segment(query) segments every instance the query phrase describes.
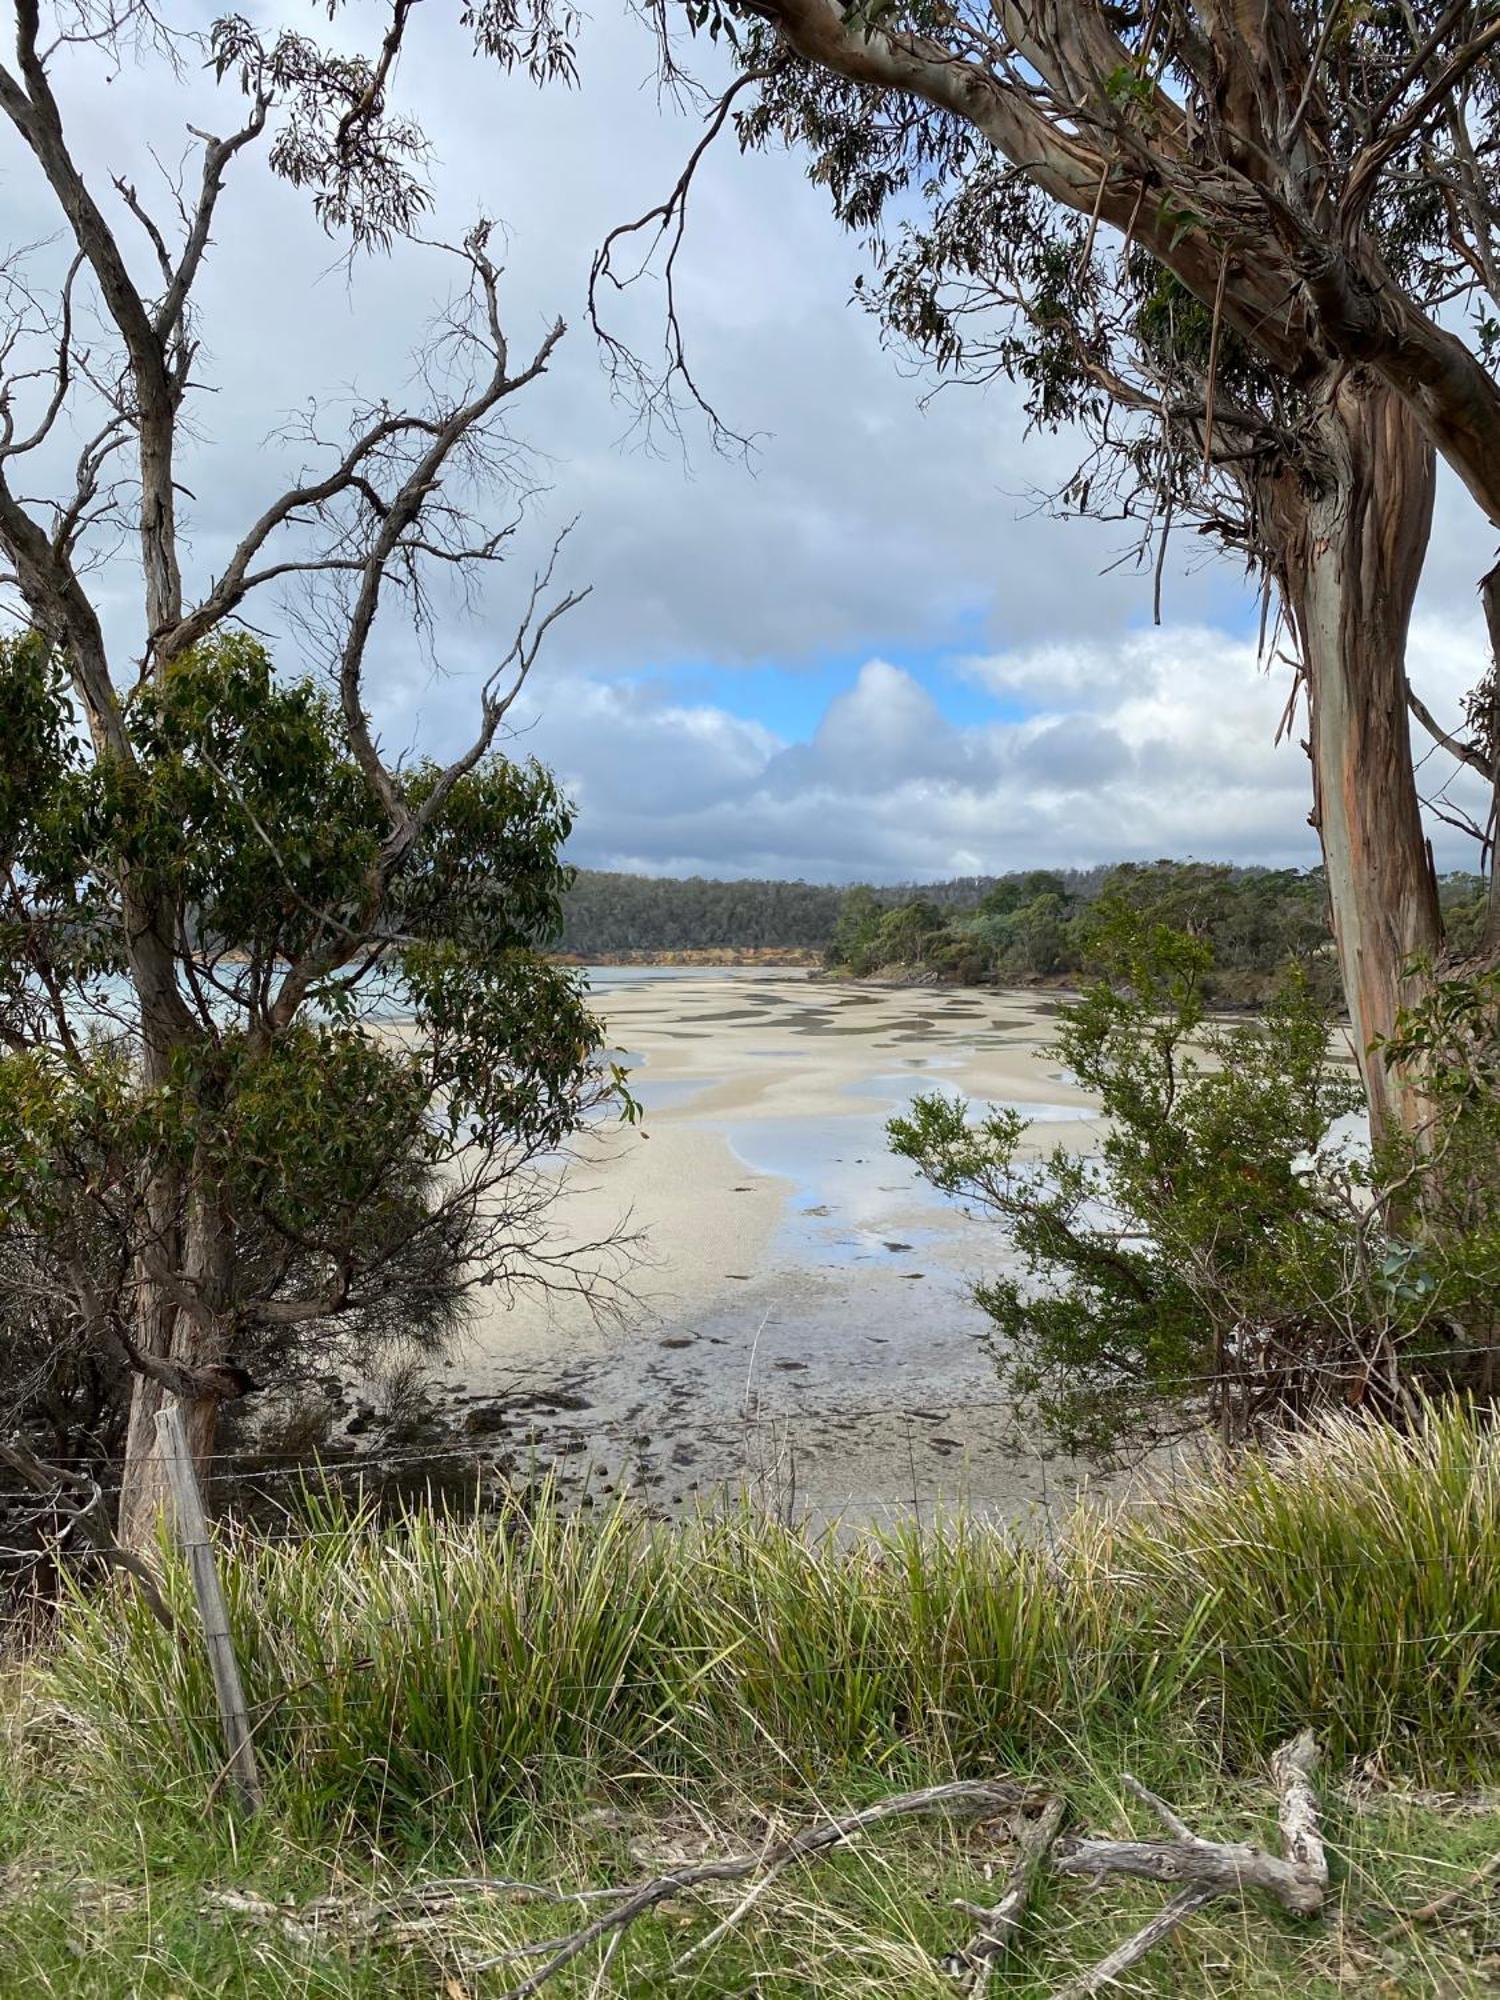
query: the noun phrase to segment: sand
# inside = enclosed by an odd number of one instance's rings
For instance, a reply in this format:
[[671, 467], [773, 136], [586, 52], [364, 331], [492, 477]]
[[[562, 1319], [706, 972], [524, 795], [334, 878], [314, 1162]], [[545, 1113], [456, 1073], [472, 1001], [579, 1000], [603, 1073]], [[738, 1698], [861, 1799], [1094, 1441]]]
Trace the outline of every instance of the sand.
[[[1056, 1000], [1027, 995], [897, 990], [811, 979], [795, 972], [692, 971], [599, 974], [595, 998], [646, 1109], [641, 1128], [612, 1125], [585, 1138], [556, 1215], [561, 1236], [588, 1243], [623, 1227], [641, 1232], [648, 1252], [630, 1274], [633, 1301], [621, 1321], [596, 1325], [575, 1299], [488, 1307], [436, 1386], [458, 1421], [467, 1407], [497, 1426], [497, 1447], [564, 1464], [598, 1495], [635, 1486], [669, 1512], [746, 1479], [797, 1512], [866, 1519], [961, 1501], [1012, 1516], [1068, 1499], [1084, 1470], [1015, 1447], [968, 1284], [1006, 1257], [996, 1226], [935, 1195], [885, 1145], [883, 1122], [917, 1090], [935, 1087], [1026, 1109], [1045, 1142], [1087, 1146], [1098, 1131], [1091, 1104], [1044, 1051]], [[496, 1408], [525, 1404], [524, 1417], [500, 1424]]]

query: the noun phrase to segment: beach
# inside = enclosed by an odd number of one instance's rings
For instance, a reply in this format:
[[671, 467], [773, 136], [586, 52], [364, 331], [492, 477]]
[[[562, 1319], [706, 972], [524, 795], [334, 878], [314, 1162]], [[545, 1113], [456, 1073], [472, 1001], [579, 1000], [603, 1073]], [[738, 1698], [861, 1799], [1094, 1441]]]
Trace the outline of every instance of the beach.
[[870, 1520], [961, 1502], [1011, 1516], [1065, 1503], [1087, 1472], [1017, 1439], [982, 1340], [988, 1323], [968, 1294], [974, 1278], [1006, 1265], [1006, 1248], [995, 1225], [931, 1190], [888, 1147], [883, 1127], [918, 1091], [936, 1089], [1017, 1107], [1034, 1120], [1037, 1146], [1090, 1144], [1098, 1129], [1093, 1106], [1046, 1051], [1056, 996], [882, 987], [824, 980], [795, 971], [650, 967], [595, 971], [594, 1001], [644, 1111], [640, 1125], [611, 1122], [582, 1135], [555, 1213], [556, 1241], [589, 1245], [624, 1230], [640, 1242], [623, 1312], [596, 1320], [579, 1297], [487, 1296], [466, 1337], [429, 1383], [451, 1426], [491, 1437], [513, 1470], [558, 1468], [570, 1488], [596, 1501], [629, 1487], [670, 1513], [742, 1484], [793, 1513]]

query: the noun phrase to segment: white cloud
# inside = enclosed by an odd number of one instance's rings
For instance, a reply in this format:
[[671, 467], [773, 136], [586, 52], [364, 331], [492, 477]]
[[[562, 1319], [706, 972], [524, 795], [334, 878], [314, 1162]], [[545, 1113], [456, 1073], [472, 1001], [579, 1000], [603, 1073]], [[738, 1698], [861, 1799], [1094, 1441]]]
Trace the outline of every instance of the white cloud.
[[[1297, 739], [1273, 742], [1290, 684], [1285, 668], [1264, 672], [1251, 645], [1211, 627], [1128, 635], [1115, 649], [1089, 645], [1080, 671], [1061, 648], [1040, 649], [1053, 668], [1051, 705], [1024, 718], [957, 726], [943, 718], [927, 689], [898, 666], [872, 659], [830, 704], [809, 743], [790, 744], [711, 706], [683, 709], [639, 691], [623, 703], [617, 689], [584, 680], [543, 698], [531, 743], [573, 777], [584, 807], [574, 857], [587, 865], [643, 867], [657, 872], [775, 873], [827, 878], [899, 880], [1167, 855], [1302, 865], [1315, 861], [1308, 763]], [[1472, 865], [1472, 845], [1438, 826], [1436, 844], [1441, 866]], [[1041, 684], [1032, 659], [1008, 655], [1005, 686]], [[1449, 686], [1458, 687], [1469, 666], [1443, 651]], [[1419, 634], [1415, 662], [1443, 643], [1437, 630]]]
[[[925, 412], [864, 315], [844, 304], [861, 256], [793, 158], [712, 151], [696, 191], [681, 267], [683, 319], [698, 378], [733, 423], [759, 435], [753, 470], [696, 447], [693, 466], [619, 446], [627, 414], [612, 402], [582, 310], [589, 260], [606, 230], [661, 198], [699, 129], [650, 89], [651, 39], [624, 9], [585, 23], [580, 90], [542, 93], [474, 58], [454, 19], [419, 19], [398, 89], [436, 139], [437, 229], [457, 236], [481, 209], [510, 225], [505, 307], [519, 346], [561, 312], [574, 325], [552, 370], [514, 409], [548, 489], [517, 567], [577, 512], [567, 580], [593, 580], [593, 596], [554, 633], [521, 746], [551, 758], [581, 805], [578, 858], [657, 868], [899, 878], [1172, 852], [1284, 861], [1311, 859], [1306, 762], [1295, 744], [1271, 747], [1287, 675], [1262, 673], [1234, 624], [1250, 622], [1241, 580], [1223, 565], [1167, 575], [1167, 628], [1141, 630], [1151, 585], [1128, 567], [1106, 574], [1118, 530], [1046, 518], [1028, 496], [1057, 484], [1076, 455], [1070, 439], [1030, 436], [1009, 387], [939, 396]], [[192, 495], [192, 575], [211, 575], [238, 530], [301, 460], [273, 435], [314, 394], [402, 392], [446, 266], [411, 245], [343, 272], [305, 202], [248, 155], [232, 172], [204, 281], [204, 366], [217, 391], [194, 405], [201, 436], [182, 472]], [[371, 700], [388, 741], [444, 750], [468, 734], [477, 682], [506, 640], [522, 575], [506, 572], [473, 613], [443, 605], [430, 658], [394, 620], [374, 653]], [[151, 150], [173, 159], [188, 122], [224, 128], [235, 109], [204, 75], [127, 71], [115, 81], [84, 51], [65, 59], [67, 115], [105, 196], [113, 173], [160, 192]], [[1494, 553], [1477, 509], [1442, 480], [1434, 551], [1412, 647], [1412, 677], [1450, 726], [1484, 656], [1472, 590]], [[668, 701], [651, 678], [682, 664], [711, 689], [714, 668], [817, 663], [835, 657], [867, 661], [802, 743], [715, 704]], [[954, 654], [971, 687], [995, 696], [997, 719], [952, 723], [900, 658]], [[35, 241], [55, 226], [33, 164], [13, 139], [0, 154], [11, 237]], [[660, 299], [643, 289], [617, 302], [637, 341], [660, 339]], [[121, 652], [139, 651], [138, 621], [113, 575], [104, 586]], [[1470, 859], [1473, 851], [1440, 834], [1441, 859]]]

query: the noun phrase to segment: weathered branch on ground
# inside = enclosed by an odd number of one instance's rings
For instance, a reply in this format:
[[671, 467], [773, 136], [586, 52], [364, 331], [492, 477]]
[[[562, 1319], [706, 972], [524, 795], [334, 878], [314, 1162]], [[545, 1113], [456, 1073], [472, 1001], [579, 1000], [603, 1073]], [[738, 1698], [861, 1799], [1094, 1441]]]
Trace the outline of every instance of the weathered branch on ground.
[[[966, 1992], [982, 1995], [1019, 1939], [1037, 1882], [1047, 1868], [1065, 1878], [1121, 1875], [1174, 1883], [1177, 1893], [1112, 1951], [1053, 1991], [1052, 2000], [1083, 2000], [1110, 1987], [1200, 1909], [1222, 1897], [1258, 1889], [1294, 1915], [1317, 1915], [1326, 1900], [1327, 1869], [1312, 1778], [1318, 1755], [1311, 1731], [1304, 1731], [1275, 1752], [1270, 1769], [1278, 1791], [1282, 1855], [1270, 1855], [1246, 1843], [1209, 1841], [1197, 1836], [1166, 1803], [1127, 1775], [1124, 1786], [1160, 1819], [1172, 1837], [1165, 1841], [1084, 1839], [1058, 1848], [1067, 1808], [1065, 1798], [1007, 1780], [958, 1781], [898, 1794], [753, 1849], [673, 1868], [641, 1882], [572, 1890], [500, 1878], [460, 1877], [413, 1885], [390, 1897], [323, 1896], [295, 1910], [236, 1890], [211, 1892], [215, 1907], [274, 1926], [307, 1949], [331, 1936], [442, 1944], [446, 1911], [472, 1898], [501, 1895], [597, 1909], [573, 1931], [513, 1946], [464, 1964], [465, 1976], [476, 1977], [523, 1959], [542, 1961], [498, 2000], [529, 2000], [592, 1947], [602, 1947], [596, 1993], [631, 1924], [669, 1900], [711, 1885], [749, 1882], [736, 1905], [675, 1961], [674, 1971], [698, 1959], [733, 1930], [786, 1871], [884, 1822], [905, 1816], [952, 1814], [980, 1820], [1009, 1815], [1018, 1840], [1001, 1895], [992, 1906], [959, 1899], [953, 1905], [979, 1924], [973, 1939], [942, 1962]], [[1470, 1880], [1412, 1914], [1419, 1921], [1437, 1916], [1500, 1871], [1499, 1855]]]
[[1275, 1751], [1270, 1768], [1281, 1798], [1278, 1819], [1284, 1854], [1277, 1858], [1247, 1843], [1212, 1842], [1197, 1836], [1166, 1803], [1126, 1773], [1121, 1778], [1127, 1789], [1156, 1814], [1172, 1837], [1164, 1842], [1086, 1840], [1053, 1858], [1053, 1866], [1064, 1875], [1087, 1875], [1100, 1882], [1108, 1873], [1184, 1884], [1177, 1894], [1130, 1937], [1081, 1976], [1056, 1990], [1052, 2000], [1082, 2000], [1109, 1985], [1204, 1905], [1220, 1896], [1257, 1888], [1273, 1897], [1290, 1915], [1311, 1916], [1321, 1911], [1327, 1892], [1328, 1874], [1312, 1777], [1317, 1761], [1317, 1746], [1311, 1730], [1305, 1730]]
[[1327, 1865], [1317, 1833], [1317, 1807], [1309, 1779], [1317, 1754], [1309, 1731], [1277, 1751], [1272, 1768], [1283, 1797], [1280, 1819], [1287, 1855], [1284, 1859], [1248, 1843], [1205, 1840], [1194, 1833], [1163, 1801], [1126, 1773], [1121, 1776], [1126, 1788], [1161, 1820], [1172, 1838], [1164, 1841], [1084, 1839], [1052, 1859], [1058, 1873], [1098, 1880], [1114, 1875], [1210, 1888], [1215, 1894], [1236, 1894], [1251, 1888], [1268, 1894], [1292, 1915], [1314, 1915], [1321, 1909], [1327, 1887]]
[[1028, 1820], [1018, 1812], [1018, 1852], [1010, 1870], [1003, 1895], [990, 1907], [959, 1899], [954, 1905], [978, 1921], [980, 1928], [967, 1945], [945, 1958], [944, 1969], [957, 1978], [968, 1992], [983, 1993], [1001, 1961], [1018, 1937], [1039, 1871], [1049, 1855], [1066, 1816], [1066, 1803], [1059, 1795], [1046, 1800], [1036, 1818]]
[[985, 1818], [1022, 1805], [1029, 1796], [1026, 1787], [1006, 1781], [975, 1780], [954, 1782], [896, 1795], [843, 1817], [827, 1820], [763, 1848], [673, 1870], [631, 1888], [622, 1888], [615, 1906], [572, 1933], [498, 1955], [469, 1966], [469, 1973], [487, 1972], [515, 1957], [549, 1955], [539, 1969], [501, 1996], [501, 2000], [530, 2000], [551, 1978], [591, 1946], [604, 1941], [670, 1897], [703, 1885], [741, 1880], [758, 1873], [771, 1878], [795, 1862], [831, 1851], [870, 1827], [899, 1816], [948, 1812]]
[[1143, 1926], [1084, 1973], [1054, 1990], [1050, 2000], [1083, 2000], [1116, 1982], [1121, 1974], [1137, 1963], [1200, 1908], [1217, 1898], [1219, 1891], [1211, 1886], [1186, 1887], [1167, 1902]]

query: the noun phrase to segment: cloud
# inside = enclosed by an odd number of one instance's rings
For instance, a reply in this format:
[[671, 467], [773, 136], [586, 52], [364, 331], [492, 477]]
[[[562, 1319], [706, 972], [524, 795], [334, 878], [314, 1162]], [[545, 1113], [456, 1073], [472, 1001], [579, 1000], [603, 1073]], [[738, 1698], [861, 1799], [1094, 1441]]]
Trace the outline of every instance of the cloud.
[[[703, 164], [680, 266], [682, 319], [697, 378], [730, 422], [757, 437], [749, 465], [713, 455], [695, 433], [691, 461], [630, 442], [583, 312], [589, 261], [607, 229], [651, 206], [675, 178], [700, 126], [651, 88], [651, 36], [622, 8], [584, 23], [580, 88], [542, 93], [476, 59], [455, 19], [417, 18], [398, 91], [435, 139], [433, 233], [457, 237], [481, 211], [507, 224], [505, 311], [519, 352], [561, 313], [572, 325], [552, 368], [512, 409], [538, 494], [513, 561], [473, 603], [441, 598], [428, 636], [397, 615], [381, 627], [371, 661], [370, 702], [386, 743], [451, 751], [472, 729], [477, 685], [506, 645], [534, 558], [576, 513], [565, 573], [593, 593], [553, 634], [518, 747], [550, 757], [581, 806], [576, 858], [618, 866], [893, 879], [1170, 852], [1289, 862], [1312, 859], [1307, 768], [1296, 742], [1271, 747], [1288, 677], [1255, 662], [1244, 582], [1225, 564], [1167, 565], [1164, 629], [1143, 629], [1151, 582], [1118, 558], [1120, 529], [1051, 519], [1034, 502], [1073, 468], [1076, 440], [1028, 434], [1015, 391], [1002, 383], [922, 401], [865, 314], [846, 304], [862, 257], [794, 158], [716, 146]], [[198, 437], [183, 461], [189, 575], [201, 587], [261, 505], [308, 461], [286, 427], [314, 399], [410, 393], [413, 360], [452, 274], [439, 252], [410, 245], [344, 269], [305, 201], [248, 154], [232, 170], [202, 288], [203, 369], [214, 388], [192, 406]], [[150, 252], [108, 190], [117, 173], [171, 214], [152, 155], [174, 160], [190, 124], [225, 130], [237, 107], [205, 74], [148, 67], [111, 77], [92, 51], [60, 57], [70, 128], [144, 277]], [[1472, 585], [1494, 556], [1477, 509], [1441, 480], [1438, 534], [1412, 650], [1413, 678], [1448, 723], [1484, 660]], [[794, 742], [753, 694], [756, 667], [831, 670], [846, 674], [815, 726]], [[12, 138], [0, 158], [12, 238], [39, 241], [56, 222], [33, 162]], [[98, 579], [117, 655], [140, 654], [139, 594], [126, 566]], [[661, 297], [643, 286], [610, 301], [619, 327], [645, 348], [661, 341]], [[295, 662], [302, 642], [268, 600], [255, 614]], [[674, 698], [663, 681], [690, 668], [698, 700]], [[499, 488], [488, 498], [503, 518], [516, 496]], [[1473, 856], [1440, 831], [1442, 858]], [[354, 32], [352, 15], [319, 31]]]
[[[1044, 685], [1040, 662], [1051, 667], [1052, 703], [1018, 718], [953, 725], [914, 674], [875, 658], [830, 703], [809, 742], [791, 744], [712, 706], [685, 708], [639, 688], [623, 703], [619, 690], [585, 679], [540, 697], [529, 742], [572, 782], [584, 807], [573, 856], [585, 865], [724, 874], [787, 874], [834, 880], [902, 880], [1173, 855], [1295, 866], [1315, 861], [1309, 764], [1297, 738], [1273, 742], [1290, 686], [1284, 666], [1266, 672], [1250, 643], [1210, 626], [1128, 635], [1112, 649], [1091, 642], [1075, 660], [1055, 646], [1004, 656], [995, 672], [1007, 690]], [[1472, 845], [1438, 828], [1439, 865], [1472, 866]], [[1440, 628], [1423, 628], [1412, 651], [1418, 664], [1438, 642]], [[1472, 664], [1443, 653], [1447, 681], [1456, 688]], [[989, 662], [963, 662], [970, 680], [990, 675]]]

